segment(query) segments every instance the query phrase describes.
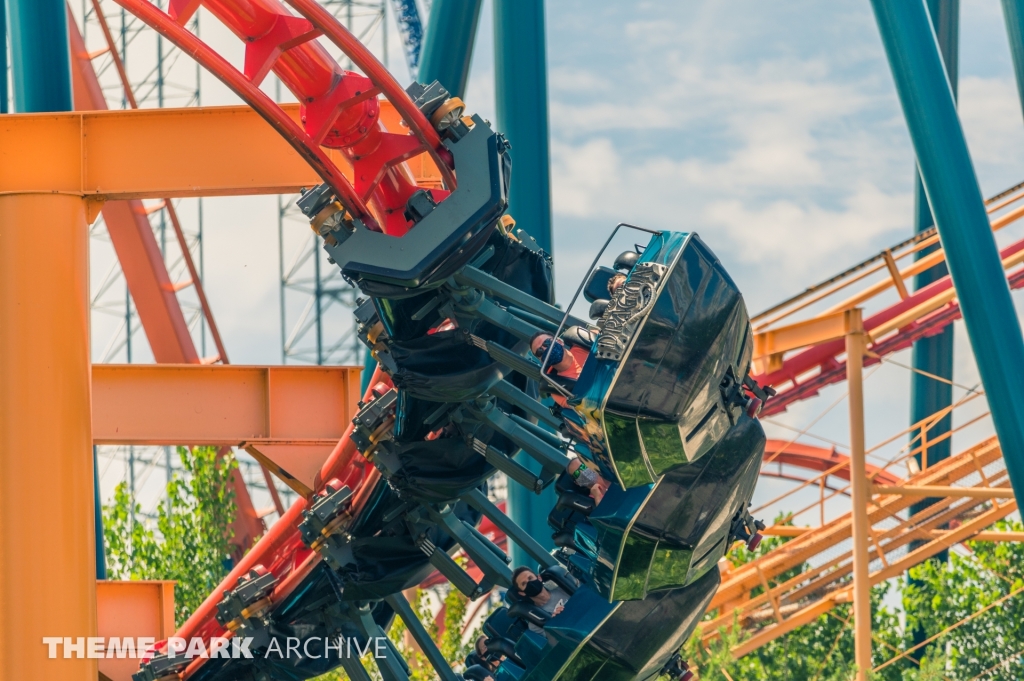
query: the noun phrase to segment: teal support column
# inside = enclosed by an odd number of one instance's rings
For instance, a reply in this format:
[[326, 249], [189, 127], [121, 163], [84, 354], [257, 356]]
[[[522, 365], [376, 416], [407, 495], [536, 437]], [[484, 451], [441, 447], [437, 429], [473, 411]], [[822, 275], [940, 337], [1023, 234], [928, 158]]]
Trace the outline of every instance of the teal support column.
[[1024, 107], [1024, 0], [1002, 0], [1004, 19], [1007, 30], [1019, 97]]
[[[927, 0], [928, 11], [953, 97], [957, 98], [958, 76], [959, 0]], [[912, 350], [912, 366], [919, 371], [951, 381], [953, 376], [954, 354], [954, 328], [949, 324], [936, 335], [916, 341]], [[937, 380], [923, 373], [912, 373], [911, 378], [911, 425], [952, 404], [952, 385]], [[915, 169], [915, 204], [914, 220], [916, 233], [927, 231], [935, 225], [919, 171]], [[950, 457], [952, 440], [948, 438], [928, 448], [926, 453], [916, 455], [919, 465], [926, 460], [927, 466]], [[913, 284], [916, 291], [949, 274], [947, 266], [943, 262], [917, 275]], [[930, 427], [924, 434], [928, 440], [934, 440], [951, 431], [952, 413]], [[912, 504], [909, 511], [912, 516], [935, 503], [937, 499], [923, 499]], [[910, 633], [915, 646], [927, 640], [927, 632], [919, 625]], [[922, 434], [918, 428], [910, 432], [912, 447], [920, 446]], [[929, 647], [924, 645], [913, 652], [912, 657], [920, 661], [928, 653]], [[915, 260], [924, 257], [940, 247], [936, 245], [916, 253]], [[932, 559], [943, 563], [948, 560], [948, 551], [942, 551]], [[907, 573], [908, 583], [923, 589], [925, 585]], [[911, 545], [911, 551], [925, 542], [915, 540]]]
[[512, 173], [509, 214], [517, 220], [517, 226], [529, 233], [546, 252], [552, 253], [550, 179], [544, 2], [540, 0], [494, 0], [496, 108], [497, 127], [511, 143]]
[[378, 365], [377, 361], [372, 357], [370, 349], [367, 347], [364, 357], [364, 368], [361, 377], [361, 395], [364, 394], [369, 386], [370, 381]]
[[0, 114], [9, 112], [8, 90], [7, 25], [5, 0], [0, 0]]
[[[555, 547], [552, 538], [553, 530], [547, 525], [547, 517], [557, 502], [553, 483], [539, 494], [534, 493], [523, 486], [509, 479], [508, 484], [506, 514], [548, 552]], [[535, 570], [538, 564], [518, 545], [510, 540], [507, 550], [513, 569], [521, 565], [526, 565]], [[515, 457], [516, 461], [538, 476], [542, 473], [542, 465], [531, 457], [521, 452]]]
[[1024, 374], [1024, 340], [956, 109], [955, 102], [923, 0], [871, 0], [918, 161], [924, 188], [947, 258], [947, 264], [958, 295], [962, 312], [1015, 495], [1024, 500], [1024, 393], [1019, 388], [1019, 377]]
[[[959, 0], [928, 0], [929, 13], [953, 97], [957, 96], [958, 66]], [[951, 381], [953, 376], [954, 350], [953, 326], [949, 325], [936, 335], [916, 341], [912, 353], [912, 364], [915, 369]], [[952, 386], [920, 373], [911, 375], [911, 425], [952, 404]], [[915, 175], [915, 231], [919, 233], [933, 228], [934, 222], [919, 171]], [[920, 289], [947, 275], [948, 271], [944, 263], [917, 274], [914, 289]], [[926, 457], [928, 466], [951, 456], [951, 440], [948, 438], [928, 448]], [[928, 440], [934, 440], [949, 432], [953, 418], [950, 414], [928, 429], [926, 435]], [[911, 505], [911, 515], [934, 503], [935, 499], [926, 499]], [[917, 260], [937, 249], [937, 245], [918, 252]], [[916, 430], [910, 434], [916, 446], [920, 444], [920, 433]], [[921, 464], [923, 457], [919, 454], [916, 459]]]
[[[511, 144], [512, 171], [509, 214], [517, 221], [517, 226], [531, 235], [546, 252], [552, 252], [545, 23], [543, 0], [494, 0], [495, 72], [497, 130], [503, 132]], [[547, 549], [553, 548], [552, 533], [545, 520], [556, 502], [553, 485], [537, 495], [510, 480], [508, 488], [508, 515]], [[536, 567], [527, 555], [510, 542], [510, 555], [513, 567], [524, 564]], [[517, 460], [536, 474], [540, 472], [540, 465], [521, 453]]]
[[464, 98], [482, 2], [482, 0], [432, 0], [423, 50], [421, 56], [417, 80], [425, 85], [437, 79], [452, 95]]
[[29, 113], [69, 111], [73, 110], [67, 18], [64, 0], [7, 0], [14, 90], [14, 108], [17, 113]]
[[101, 580], [107, 579], [107, 574], [105, 558], [105, 549], [102, 518], [102, 510], [98, 469], [98, 462], [97, 447], [93, 445], [94, 483], [95, 538], [96, 550], [96, 578]]

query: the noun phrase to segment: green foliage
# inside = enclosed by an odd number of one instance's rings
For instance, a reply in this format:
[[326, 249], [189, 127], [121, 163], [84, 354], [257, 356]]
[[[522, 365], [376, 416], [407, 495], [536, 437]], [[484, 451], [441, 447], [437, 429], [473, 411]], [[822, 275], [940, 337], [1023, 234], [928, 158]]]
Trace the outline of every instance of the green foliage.
[[444, 600], [445, 612], [444, 622], [445, 629], [440, 638], [439, 647], [446, 660], [453, 666], [462, 665], [466, 656], [473, 651], [473, 644], [480, 631], [475, 632], [467, 638], [467, 643], [463, 644], [463, 631], [466, 625], [466, 619], [468, 612], [469, 599], [454, 587], [449, 590]]
[[[855, 670], [851, 607], [842, 605], [801, 627], [761, 647], [739, 660], [733, 660], [730, 651], [750, 633], [741, 636], [739, 627], [735, 626], [723, 629], [720, 636], [706, 648], [701, 646], [699, 637], [694, 635], [684, 648], [684, 657], [699, 669], [701, 681], [719, 680], [724, 681], [847, 681], [853, 677]], [[873, 590], [872, 600], [875, 664], [879, 664], [893, 655], [893, 650], [903, 650], [903, 636], [897, 614], [882, 604], [890, 585], [881, 585]], [[738, 543], [726, 557], [735, 566], [745, 564], [782, 546], [789, 539], [780, 537], [766, 537], [754, 553]], [[887, 667], [874, 677], [880, 681], [903, 681], [903, 670], [915, 664], [907, 659]], [[800, 573], [802, 568], [796, 567], [774, 579], [775, 583], [783, 582]], [[750, 592], [752, 597], [760, 595], [764, 590], [759, 587]], [[787, 524], [785, 517], [779, 516], [774, 524]]]
[[[396, 617], [388, 634], [391, 639], [410, 665], [410, 681], [433, 681], [436, 676], [427, 658], [414, 646], [406, 646], [406, 636], [407, 628], [401, 618]], [[433, 640], [438, 641], [438, 628], [430, 612], [428, 594], [425, 590], [416, 589], [412, 605], [419, 619], [424, 625]]]
[[[428, 591], [417, 589], [411, 603], [418, 618], [451, 667], [457, 671], [463, 667], [465, 658], [472, 650], [475, 641], [480, 632], [476, 630], [463, 642], [463, 632], [467, 622], [469, 599], [453, 587], [448, 590], [442, 601], [444, 607], [443, 632], [431, 612]], [[399, 617], [395, 617], [388, 633], [389, 637], [404, 657], [410, 668], [409, 681], [434, 681], [439, 677], [426, 657], [413, 645], [407, 645], [407, 627]], [[348, 681], [348, 676], [339, 668], [318, 677], [314, 681]], [[362, 660], [364, 667], [375, 681], [380, 681], [381, 675], [373, 660], [368, 657]], [[465, 566], [465, 561], [461, 557], [455, 559]]]
[[[1024, 678], [1024, 544], [1005, 542], [974, 542], [967, 542], [972, 555], [964, 557], [951, 552], [949, 564], [929, 561], [912, 569], [913, 585], [898, 580], [878, 586], [872, 591], [873, 663], [877, 666], [913, 646], [909, 632], [920, 626], [927, 637], [935, 636], [989, 606], [997, 605], [939, 637], [919, 665], [907, 655], [870, 676], [875, 681], [969, 681], [977, 678], [989, 681], [1008, 681]], [[729, 651], [743, 640], [738, 627], [725, 628], [709, 647], [704, 648], [696, 636], [685, 645], [684, 656], [699, 669], [701, 681], [760, 681], [765, 680], [836, 681], [852, 679], [854, 672], [854, 646], [850, 605], [843, 605], [736, 661]], [[786, 540], [770, 536], [753, 555], [741, 547], [730, 552], [729, 559], [736, 566], [781, 546]], [[885, 597], [896, 588], [902, 592], [907, 626], [901, 626], [898, 614], [883, 604]], [[1020, 522], [1000, 522], [995, 529], [1007, 531], [1024, 531]], [[783, 581], [799, 572], [795, 569], [773, 581]]]
[[200, 447], [195, 449], [177, 448], [185, 474], [175, 476], [167, 485], [168, 503], [160, 505], [155, 524], [143, 521], [141, 507], [130, 495], [125, 483], [118, 484], [112, 504], [103, 508], [104, 536], [106, 545], [108, 572], [112, 579], [133, 580], [153, 579], [176, 580], [175, 595], [176, 624], [180, 626], [202, 602], [228, 572], [230, 528], [235, 515], [235, 506], [230, 479], [238, 464], [231, 454], [221, 457], [215, 447]]
[[[966, 557], [951, 552], [948, 564], [929, 561], [912, 569], [911, 576], [918, 582], [907, 585], [903, 591], [909, 631], [920, 625], [927, 637], [931, 637], [989, 606], [993, 607], [941, 637], [936, 647], [948, 652], [946, 677], [952, 681], [972, 679], [979, 675], [987, 681], [1009, 681], [1024, 678], [1024, 608], [1024, 543], [971, 541], [967, 544], [972, 554]], [[1005, 531], [1023, 531], [1021, 522], [1002, 521], [994, 529]]]

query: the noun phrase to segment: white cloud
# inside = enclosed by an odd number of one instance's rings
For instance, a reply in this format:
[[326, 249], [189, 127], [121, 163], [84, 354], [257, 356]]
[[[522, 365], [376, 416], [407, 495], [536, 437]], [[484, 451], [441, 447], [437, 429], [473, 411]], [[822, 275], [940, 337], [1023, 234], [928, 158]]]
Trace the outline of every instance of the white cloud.
[[1012, 77], [988, 77], [968, 76], [961, 79], [959, 93], [959, 109], [961, 120], [967, 136], [972, 157], [982, 185], [989, 194], [1022, 180], [1020, 159], [1024, 157], [1024, 119], [1015, 83]]

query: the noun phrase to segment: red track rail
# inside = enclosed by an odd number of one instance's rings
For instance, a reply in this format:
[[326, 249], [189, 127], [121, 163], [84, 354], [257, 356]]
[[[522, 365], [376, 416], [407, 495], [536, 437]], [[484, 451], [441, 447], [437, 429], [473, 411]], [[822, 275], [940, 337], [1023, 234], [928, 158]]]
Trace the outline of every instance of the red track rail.
[[[783, 475], [777, 475], [766, 467], [770, 464], [777, 464], [781, 466], [790, 466], [820, 473], [830, 472], [831, 477], [849, 481], [850, 477], [849, 457], [839, 453], [834, 447], [830, 448], [819, 447], [793, 442], [770, 439], [766, 442], [764, 455], [765, 465], [761, 474], [770, 477], [784, 477], [788, 479], [796, 479]], [[895, 486], [902, 482], [897, 476], [883, 469], [869, 464], [867, 468], [868, 475], [877, 484]]]
[[[455, 188], [455, 177], [447, 161], [451, 158], [433, 127], [381, 64], [336, 19], [314, 3], [296, 1], [292, 4], [307, 17], [296, 17], [276, 0], [172, 0], [167, 14], [146, 0], [115, 0], [199, 62], [221, 80], [274, 127], [332, 188], [350, 215], [362, 221], [367, 227], [400, 237], [412, 226], [403, 215], [408, 198], [419, 189], [403, 161], [426, 152], [437, 165], [448, 191]], [[239, 71], [183, 26], [201, 3], [246, 43], [244, 70]], [[291, 118], [258, 87], [260, 83], [272, 69], [301, 103], [301, 125]], [[410, 134], [388, 133], [379, 121], [380, 107], [377, 98], [382, 92], [394, 105], [410, 129]], [[315, 39], [322, 33], [340, 47], [367, 75], [344, 71]], [[353, 163], [354, 187], [321, 147], [339, 148]], [[432, 191], [435, 201], [445, 198], [447, 191]]]
[[[320, 556], [307, 548], [302, 542], [298, 527], [308, 502], [299, 498], [242, 559], [177, 632], [175, 636], [208, 638], [231, 635], [216, 620], [216, 605], [222, 600], [224, 592], [235, 588], [238, 579], [257, 565], [262, 565], [280, 580], [270, 597], [275, 603], [288, 596], [320, 560]], [[354, 518], [363, 507], [379, 479], [379, 472], [359, 455], [350, 437], [353, 429], [351, 424], [321, 469], [318, 480], [324, 482], [337, 479], [355, 492], [349, 511]], [[370, 383], [371, 388], [382, 382], [390, 388], [388, 379], [378, 368]], [[198, 657], [185, 672], [185, 679], [206, 661]], [[364, 401], [373, 398], [370, 389], [363, 396]]]
[[[755, 376], [759, 384], [774, 386], [780, 393], [768, 402], [763, 411], [764, 416], [782, 413], [792, 403], [815, 396], [822, 388], [845, 380], [845, 359], [840, 359], [845, 353], [845, 341], [841, 339], [810, 347], [786, 359], [779, 370]], [[883, 357], [909, 347], [917, 340], [937, 333], [961, 317], [959, 305], [954, 301], [868, 347], [875, 356], [868, 355], [864, 359], [864, 365], [869, 366], [880, 362]], [[947, 275], [898, 302], [865, 319], [864, 326], [867, 333], [952, 287], [952, 279]], [[1012, 289], [1024, 287], [1024, 269], [1019, 269], [1008, 275], [1008, 283]], [[1001, 250], [1002, 260], [1024, 249], [1024, 240], [1020, 240]]]

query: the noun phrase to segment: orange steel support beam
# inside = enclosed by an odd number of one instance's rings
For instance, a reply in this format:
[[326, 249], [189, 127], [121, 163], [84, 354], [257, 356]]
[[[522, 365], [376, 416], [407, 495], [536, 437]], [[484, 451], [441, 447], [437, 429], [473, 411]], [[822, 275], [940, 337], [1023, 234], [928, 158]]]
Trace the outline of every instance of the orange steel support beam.
[[359, 367], [259, 367], [235, 365], [126, 365], [98, 364], [92, 366], [93, 386], [93, 439], [96, 444], [205, 445], [239, 445], [246, 442], [275, 441], [330, 441], [332, 447], [343, 436], [359, 399]]
[[[801, 566], [823, 552], [851, 538], [851, 518], [846, 514], [821, 527], [811, 529], [771, 553], [736, 568], [724, 580], [708, 609], [714, 610], [724, 603], [737, 600], [750, 591], [761, 586], [761, 577], [772, 581], [788, 571]], [[996, 439], [991, 438], [916, 475], [909, 481], [913, 484], [934, 484], [940, 481], [958, 481], [997, 461], [1001, 456]], [[912, 504], [909, 497], [888, 496], [875, 501], [869, 509], [872, 525], [896, 516]]]
[[[136, 640], [141, 637], [150, 637], [157, 641], [163, 640], [175, 633], [174, 600], [174, 581], [150, 580], [133, 581], [97, 581], [96, 586], [98, 614], [98, 635], [107, 643], [112, 638]], [[140, 661], [145, 651], [136, 649], [135, 654], [119, 658], [115, 649], [111, 657], [107, 657], [104, 648], [104, 658], [99, 660], [99, 672], [112, 681], [131, 681], [132, 674], [138, 671]]]
[[755, 333], [753, 359], [759, 373], [776, 370], [782, 366], [782, 356], [785, 352], [843, 337], [846, 332], [846, 320], [843, 310], [781, 327]]
[[[318, 176], [268, 124], [247, 106], [5, 115], [0, 122], [0, 194], [23, 193], [57, 193], [93, 197], [101, 200], [290, 193], [320, 183]], [[341, 154], [331, 154], [344, 171], [350, 172], [350, 163]], [[282, 105], [289, 114], [298, 119], [298, 105]]]
[[[88, 238], [85, 200], [71, 196], [0, 196], [0, 678], [46, 681], [93, 681], [98, 677], [95, 659], [49, 659], [43, 636], [87, 637], [96, 635], [95, 557], [92, 446], [90, 407]], [[11, 163], [0, 162], [6, 173]]]
[[[109, 201], [102, 208], [104, 220], [156, 362], [161, 363], [199, 363], [199, 358], [177, 299], [158, 244], [141, 201]], [[75, 109], [79, 111], [107, 109], [107, 105], [81, 35], [69, 7], [68, 20], [72, 58], [72, 75]], [[140, 148], [139, 158], [145, 157]]]
[[1014, 493], [1011, 487], [999, 488], [984, 488], [941, 486], [936, 485], [926, 486], [880, 486], [874, 485], [871, 493], [878, 495], [895, 495], [899, 496], [936, 498], [947, 497], [966, 497], [980, 499], [1014, 499]]
[[308, 497], [319, 484], [318, 473], [349, 425], [359, 399], [360, 367], [267, 367], [178, 365], [93, 365], [93, 414], [94, 442], [102, 444], [207, 445], [242, 446], [301, 495]]
[[[796, 536], [781, 547], [744, 565], [728, 570], [709, 608], [718, 611], [715, 619], [702, 624], [704, 640], [714, 637], [718, 628], [730, 626], [736, 616], [744, 628], [755, 628], [752, 638], [733, 650], [734, 656], [740, 656], [812, 619], [839, 602], [851, 602], [854, 594], [848, 578], [854, 568], [849, 542], [852, 535], [850, 513], [820, 527], [808, 528], [780, 528]], [[912, 500], [896, 495], [882, 497], [867, 505], [869, 523], [875, 527], [867, 533], [870, 539], [869, 558], [881, 562], [881, 568], [869, 574], [868, 581], [872, 586], [902, 573], [908, 568], [950, 546], [970, 539], [1013, 540], [1018, 533], [986, 532], [987, 528], [1016, 510], [1016, 502], [1008, 501], [947, 497], [925, 510], [906, 518], [901, 516]], [[909, 482], [922, 486], [956, 483], [976, 475], [978, 470], [987, 470], [985, 485], [1005, 484], [1006, 471], [995, 472], [988, 467], [999, 462], [1001, 455], [996, 438], [992, 438], [917, 475]], [[955, 521], [962, 523], [953, 529], [941, 531], [937, 528]], [[923, 541], [919, 547], [908, 550], [912, 541]], [[762, 593], [753, 596], [751, 589], [766, 588]]]

